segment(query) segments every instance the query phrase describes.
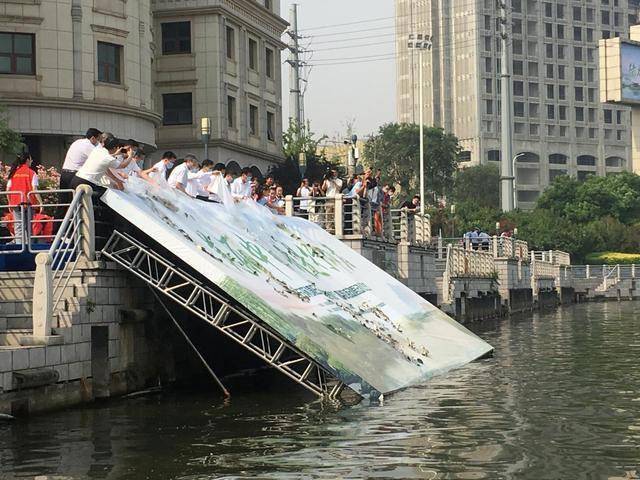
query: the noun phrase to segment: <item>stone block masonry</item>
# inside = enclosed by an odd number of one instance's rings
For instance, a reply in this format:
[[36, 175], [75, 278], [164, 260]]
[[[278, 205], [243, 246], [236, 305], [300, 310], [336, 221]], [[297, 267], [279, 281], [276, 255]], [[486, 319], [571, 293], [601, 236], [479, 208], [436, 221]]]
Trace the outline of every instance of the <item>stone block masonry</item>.
[[[157, 383], [159, 379], [172, 380], [176, 370], [171, 363], [171, 352], [185, 348], [184, 344], [167, 335], [167, 329], [157, 328], [157, 322], [166, 320], [163, 312], [143, 283], [128, 273], [106, 264], [99, 264], [89, 268], [81, 269], [67, 290], [53, 324], [55, 334], [62, 336], [64, 342], [60, 345], [36, 346], [0, 345], [0, 413], [33, 413], [92, 400], [94, 394], [93, 379], [96, 375], [107, 379], [106, 390], [101, 387], [101, 396], [119, 395]], [[9, 311], [13, 313], [31, 302], [33, 277], [29, 274], [7, 274], [0, 280], [3, 284], [0, 316]], [[17, 376], [50, 379], [46, 384], [21, 389], [16, 380]], [[122, 312], [133, 309], [146, 315], [135, 315], [136, 321], [126, 320]], [[96, 348], [95, 343], [101, 328], [106, 342], [103, 349]], [[8, 328], [0, 324], [0, 334]]]

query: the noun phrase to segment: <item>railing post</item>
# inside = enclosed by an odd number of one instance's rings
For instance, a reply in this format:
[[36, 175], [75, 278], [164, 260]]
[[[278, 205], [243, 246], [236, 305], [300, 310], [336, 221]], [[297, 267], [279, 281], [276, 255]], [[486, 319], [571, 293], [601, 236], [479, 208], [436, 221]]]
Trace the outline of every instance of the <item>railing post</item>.
[[344, 232], [343, 226], [344, 224], [344, 197], [342, 194], [338, 194], [333, 198], [328, 201], [334, 201], [334, 219], [335, 236], [342, 239]]
[[493, 257], [496, 258], [498, 257], [498, 245], [499, 237], [496, 235], [494, 235], [492, 240], [493, 248]]
[[95, 260], [95, 227], [93, 201], [92, 200], [93, 191], [91, 187], [87, 185], [79, 185], [76, 191], [81, 191], [82, 193], [80, 213], [80, 219], [81, 223], [80, 227], [81, 237], [81, 250], [82, 254], [87, 260], [91, 261]]
[[[443, 240], [442, 235], [443, 234], [439, 233], [437, 242], [438, 254], [438, 258], [441, 260], [443, 257]], [[447, 250], [448, 252], [450, 251], [448, 250]]]
[[631, 267], [631, 274], [632, 278], [635, 278], [635, 264], [632, 264]]
[[52, 264], [52, 256], [48, 253], [38, 253], [35, 259], [36, 267], [33, 292], [33, 315], [32, 313], [34, 343], [46, 343], [46, 341], [51, 335], [53, 311], [53, 287]]
[[586, 265], [585, 268], [585, 278], [588, 279], [590, 278], [590, 265]]
[[294, 207], [293, 196], [291, 195], [286, 195], [285, 198], [285, 216], [291, 217], [294, 216]]

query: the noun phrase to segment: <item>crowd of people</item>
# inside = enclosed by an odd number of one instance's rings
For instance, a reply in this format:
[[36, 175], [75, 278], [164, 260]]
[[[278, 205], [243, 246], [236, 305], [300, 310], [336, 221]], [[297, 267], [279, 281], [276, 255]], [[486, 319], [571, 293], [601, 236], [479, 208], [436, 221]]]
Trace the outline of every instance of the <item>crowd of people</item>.
[[[60, 176], [60, 190], [72, 190], [81, 185], [89, 185], [97, 193], [102, 193], [108, 188], [122, 190], [129, 179], [135, 177], [157, 184], [166, 182], [168, 186], [198, 200], [208, 202], [222, 202], [221, 194], [228, 193], [234, 201], [253, 200], [277, 214], [285, 214], [285, 190], [271, 174], [260, 181], [252, 175], [252, 169], [243, 168], [236, 177], [225, 169], [225, 165], [206, 159], [200, 162], [195, 155], [188, 154], [179, 162], [176, 154], [170, 151], [164, 152], [160, 160], [148, 168], [144, 168], [145, 153], [138, 142], [133, 139], [122, 140], [109, 133], [104, 133], [95, 128], [89, 128], [84, 137], [73, 142], [67, 151]], [[296, 215], [309, 219], [319, 203], [312, 199], [320, 197], [329, 198], [344, 194], [346, 208], [355, 209], [356, 199], [366, 199], [372, 215], [375, 231], [382, 232], [382, 216], [387, 213], [396, 194], [396, 188], [392, 185], [383, 183], [381, 169], [374, 172], [370, 169], [351, 176], [344, 182], [340, 177], [337, 170], [331, 168], [320, 181], [312, 182], [305, 177], [296, 192], [287, 192], [296, 197], [295, 206]], [[28, 193], [38, 189], [38, 176], [31, 167], [33, 160], [28, 153], [22, 153], [16, 160], [10, 171], [7, 190], [24, 193], [24, 199], [19, 195], [9, 195], [9, 206], [14, 209], [14, 223], [19, 231], [16, 237], [22, 238], [23, 223], [18, 206], [23, 202], [36, 206], [42, 203], [40, 199]], [[420, 207], [420, 197], [416, 195], [400, 206], [415, 212]], [[335, 208], [333, 202], [321, 202], [324, 213], [330, 216]], [[71, 194], [61, 195], [61, 203], [70, 203]]]

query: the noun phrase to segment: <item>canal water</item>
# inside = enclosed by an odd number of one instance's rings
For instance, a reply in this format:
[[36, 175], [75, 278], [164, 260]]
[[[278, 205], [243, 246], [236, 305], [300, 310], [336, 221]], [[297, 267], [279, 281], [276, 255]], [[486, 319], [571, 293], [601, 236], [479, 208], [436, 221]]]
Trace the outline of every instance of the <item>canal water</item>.
[[495, 356], [386, 399], [384, 405], [337, 408], [312, 401], [306, 395], [287, 392], [236, 396], [226, 405], [212, 393], [175, 393], [109, 402], [103, 405], [51, 414], [0, 426], [0, 478], [26, 477], [120, 479], [298, 478], [487, 479], [601, 479], [624, 478], [640, 467], [640, 302], [577, 305], [550, 313], [523, 316], [475, 325], [473, 329], [496, 348]]

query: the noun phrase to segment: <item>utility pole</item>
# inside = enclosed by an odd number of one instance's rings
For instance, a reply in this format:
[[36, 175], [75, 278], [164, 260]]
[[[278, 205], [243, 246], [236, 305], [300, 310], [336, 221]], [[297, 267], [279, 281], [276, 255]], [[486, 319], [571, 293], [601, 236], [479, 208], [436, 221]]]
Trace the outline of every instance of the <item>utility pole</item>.
[[[301, 37], [298, 32], [297, 4], [293, 3], [290, 8], [290, 28], [288, 33], [291, 38], [289, 45], [290, 55], [288, 62], [291, 66], [290, 77], [290, 95], [289, 116], [290, 122], [293, 121], [296, 129], [296, 141], [303, 134], [304, 124], [303, 113], [304, 109], [302, 96], [301, 77], [301, 70], [303, 63], [300, 59], [300, 52], [299, 41]], [[306, 154], [304, 151], [299, 153], [298, 165], [301, 176], [304, 176], [306, 171]]]
[[498, 5], [500, 9], [500, 31], [502, 52], [501, 59], [501, 181], [501, 205], [503, 211], [508, 212], [514, 210], [514, 185], [515, 181], [513, 163], [513, 107], [511, 74], [512, 64], [510, 46], [510, 30], [507, 0], [498, 0]]
[[289, 118], [295, 123], [296, 127], [300, 129], [303, 127], [301, 93], [302, 95], [301, 83], [301, 67], [299, 41], [300, 37], [298, 33], [297, 8], [298, 4], [292, 4], [290, 8], [290, 23], [289, 36], [292, 38], [289, 45], [290, 55], [288, 62], [291, 66], [290, 77], [290, 95]]

